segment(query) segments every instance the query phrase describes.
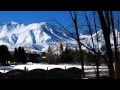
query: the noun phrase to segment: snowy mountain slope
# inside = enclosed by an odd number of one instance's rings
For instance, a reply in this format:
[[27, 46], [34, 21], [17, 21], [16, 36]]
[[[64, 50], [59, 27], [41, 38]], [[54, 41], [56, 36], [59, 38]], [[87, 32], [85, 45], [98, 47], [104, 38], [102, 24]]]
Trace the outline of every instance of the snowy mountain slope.
[[[60, 45], [60, 43], [63, 43], [65, 48], [66, 45], [68, 45], [72, 48], [76, 48], [77, 46], [76, 40], [75, 39], [71, 37], [71, 35], [65, 32], [61, 29], [47, 22], [34, 23], [27, 25], [22, 24], [24, 23], [10, 22], [6, 22], [8, 23], [1, 24], [0, 27], [0, 45], [7, 45], [10, 50], [13, 51], [15, 47], [17, 47], [21, 46], [25, 48], [27, 50], [25, 51], [38, 52], [45, 52], [49, 49], [48, 48], [49, 45], [55, 49], [53, 50], [58, 52], [57, 50]], [[99, 49], [101, 52], [105, 51], [105, 43], [104, 38], [102, 32], [102, 30], [99, 30], [96, 35], [96, 33], [95, 33], [92, 35], [94, 43], [94, 47], [98, 50], [98, 46], [99, 44]], [[89, 34], [84, 34], [80, 33], [80, 41], [85, 45], [90, 48], [93, 48], [91, 37]], [[112, 48], [114, 44], [113, 40], [113, 36], [112, 33], [110, 34], [111, 42]], [[120, 38], [120, 33], [119, 31], [118, 33], [116, 29], [116, 35], [118, 35]], [[85, 47], [82, 47], [82, 49], [87, 50]], [[98, 36], [98, 44], [97, 41], [97, 34]], [[119, 41], [118, 45], [120, 44], [120, 40], [117, 41]]]
[[76, 43], [74, 39], [70, 37], [70, 35], [64, 32], [60, 29], [55, 26], [50, 24], [50, 23], [45, 22], [37, 23], [33, 23], [26, 26], [24, 24], [20, 23], [12, 22], [8, 22], [8, 23], [0, 25], [0, 45], [4, 44], [8, 46], [10, 49], [14, 49], [14, 47], [17, 47], [22, 46], [29, 50], [31, 50], [46, 51], [49, 45], [55, 43], [66, 43], [70, 45], [74, 44]]
[[[98, 50], [98, 47], [100, 51], [103, 52], [106, 50], [105, 46], [105, 42], [102, 30], [100, 30], [96, 33], [98, 34], [94, 33], [92, 36], [93, 40], [95, 49]], [[80, 35], [81, 41], [83, 44], [90, 48], [93, 48], [93, 45], [92, 40], [90, 35]], [[118, 46], [120, 46], [120, 39], [119, 41], [120, 36], [120, 32], [118, 32], [115, 28], [115, 33], [117, 37], [118, 41], [117, 39]], [[114, 39], [113, 41], [114, 37], [113, 39], [113, 34], [111, 31], [110, 36], [110, 40], [112, 48], [114, 48]], [[97, 36], [98, 38], [98, 43], [97, 40]], [[86, 48], [85, 47], [85, 49], [86, 49]]]

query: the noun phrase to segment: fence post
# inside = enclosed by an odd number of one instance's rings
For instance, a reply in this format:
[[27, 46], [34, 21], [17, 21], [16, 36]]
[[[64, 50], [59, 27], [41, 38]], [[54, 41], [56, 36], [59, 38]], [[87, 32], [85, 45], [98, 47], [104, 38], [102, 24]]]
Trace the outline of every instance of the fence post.
[[66, 65], [65, 67], [65, 80], [66, 78]]
[[28, 78], [28, 67], [26, 71], [27, 73], [27, 80]]
[[48, 78], [48, 66], [47, 68], [47, 80]]
[[3, 69], [4, 71], [4, 80], [5, 78], [5, 68]]
[[28, 69], [25, 65], [24, 70], [26, 73], [26, 79], [28, 79]]

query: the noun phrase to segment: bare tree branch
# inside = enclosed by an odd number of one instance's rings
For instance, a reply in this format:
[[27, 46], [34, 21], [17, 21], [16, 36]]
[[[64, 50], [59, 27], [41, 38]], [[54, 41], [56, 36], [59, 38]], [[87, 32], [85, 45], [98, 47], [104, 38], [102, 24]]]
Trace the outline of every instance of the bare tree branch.
[[53, 18], [54, 21], [58, 24], [66, 31], [76, 40], [78, 39], [68, 30], [61, 24], [55, 19]]

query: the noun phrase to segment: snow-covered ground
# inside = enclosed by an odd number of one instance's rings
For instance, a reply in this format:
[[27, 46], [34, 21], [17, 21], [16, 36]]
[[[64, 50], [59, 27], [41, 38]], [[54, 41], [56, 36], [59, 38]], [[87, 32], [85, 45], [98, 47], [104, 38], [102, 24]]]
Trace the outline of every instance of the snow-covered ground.
[[[49, 70], [55, 68], [67, 69], [73, 67], [75, 67], [81, 69], [81, 65], [79, 64], [61, 64], [57, 65], [53, 64], [49, 64], [39, 63], [40, 64], [32, 63], [28, 63], [26, 64], [17, 65], [5, 66], [0, 66], [0, 72], [5, 73], [11, 70], [18, 69], [24, 70], [25, 67], [28, 68], [28, 71], [35, 69], [42, 69], [47, 70], [48, 69]], [[96, 69], [95, 68], [97, 67], [93, 66], [84, 66], [85, 70], [85, 72], [87, 75], [88, 76], [95, 76], [95, 71]], [[107, 74], [103, 72], [107, 72], [108, 70], [107, 66], [99, 66], [99, 71], [103, 73], [100, 74]]]

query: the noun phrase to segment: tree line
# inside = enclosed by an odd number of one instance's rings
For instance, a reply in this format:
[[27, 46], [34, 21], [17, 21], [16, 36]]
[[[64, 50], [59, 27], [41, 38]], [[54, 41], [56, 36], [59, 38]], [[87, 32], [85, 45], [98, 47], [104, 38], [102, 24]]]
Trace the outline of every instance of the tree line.
[[[81, 63], [80, 59], [79, 61], [80, 55], [79, 57], [79, 52], [76, 48], [76, 50], [71, 49], [68, 45], [64, 48], [66, 49], [63, 49], [63, 45], [61, 42], [59, 49], [59, 53], [60, 51], [59, 55], [55, 53], [54, 52], [52, 47], [50, 45], [48, 48], [48, 52], [45, 53], [44, 51], [42, 54], [34, 53], [26, 53], [23, 47], [21, 47], [15, 48], [13, 52], [11, 52], [9, 51], [7, 46], [5, 45], [1, 45], [0, 48], [0, 62], [1, 66], [10, 65], [14, 63], [17, 64], [26, 64], [27, 62], [40, 63], [56, 64], [65, 63]], [[90, 52], [82, 51], [83, 55], [85, 58], [84, 57], [85, 64], [90, 65], [90, 64], [94, 64], [94, 54]], [[100, 57], [101, 63], [106, 63], [102, 57]], [[46, 58], [41, 58], [44, 56]]]
[[25, 48], [19, 47], [20, 48], [15, 48], [14, 52], [12, 53], [9, 51], [7, 46], [5, 45], [1, 45], [0, 48], [0, 61], [1, 65], [10, 65], [8, 64], [13, 62], [20, 63], [27, 63], [27, 59], [25, 50], [23, 49]]

